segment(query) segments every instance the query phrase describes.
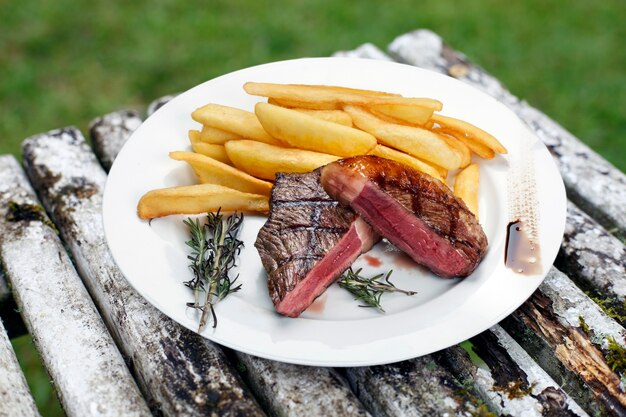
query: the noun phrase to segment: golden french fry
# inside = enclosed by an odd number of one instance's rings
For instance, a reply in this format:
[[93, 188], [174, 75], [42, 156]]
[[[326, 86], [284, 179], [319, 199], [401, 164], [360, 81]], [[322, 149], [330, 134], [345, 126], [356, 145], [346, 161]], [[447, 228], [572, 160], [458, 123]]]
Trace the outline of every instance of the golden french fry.
[[287, 98], [281, 99], [270, 98], [268, 98], [268, 103], [271, 104], [287, 108], [301, 109], [318, 110], [341, 110], [343, 106], [339, 103], [322, 103], [306, 102], [288, 99]]
[[477, 164], [471, 164], [459, 172], [456, 177], [454, 185], [454, 194], [462, 200], [463, 200], [470, 211], [478, 218], [479, 213], [478, 208], [479, 178], [479, 168]]
[[405, 123], [422, 126], [429, 120], [433, 113], [433, 108], [411, 105], [384, 104], [380, 105], [372, 105], [369, 109], [375, 114], [380, 114], [391, 117]]
[[247, 82], [244, 86], [244, 90], [249, 94], [276, 99], [280, 101], [287, 100], [310, 103], [314, 103], [318, 105], [347, 104], [366, 106], [381, 104], [390, 104], [413, 105], [432, 108], [434, 110], [441, 110], [443, 104], [437, 100], [426, 98], [407, 98], [399, 96], [392, 96], [368, 93], [366, 94], [354, 92], [363, 90], [348, 89], [341, 87], [306, 85], [282, 84], [263, 83]]
[[273, 136], [296, 148], [306, 149], [333, 155], [346, 156], [364, 155], [376, 145], [376, 138], [370, 134], [357, 129], [326, 121], [304, 114], [292, 109], [284, 108], [266, 103], [256, 103], [255, 112], [264, 129]]
[[392, 160], [411, 167], [419, 171], [429, 175], [441, 181], [444, 181], [446, 175], [442, 176], [438, 169], [418, 159], [403, 152], [379, 144], [369, 152], [369, 154]]
[[399, 94], [379, 91], [353, 88], [338, 86], [318, 85], [291, 84], [295, 86], [314, 87], [315, 88], [332, 92], [348, 93], [365, 95], [370, 96], [395, 97], [401, 97], [401, 95]]
[[212, 184], [199, 184], [188, 186], [182, 186], [153, 190], [148, 192], [141, 197], [137, 207], [137, 213], [141, 219], [150, 219], [175, 214], [197, 214], [209, 212], [214, 212], [218, 210], [227, 211], [269, 212], [269, 200], [267, 196], [242, 192], [218, 185]]
[[239, 135], [209, 126], [204, 125], [201, 131], [190, 130], [189, 133], [190, 141], [193, 134], [196, 139], [206, 143], [221, 145], [230, 140], [236, 140], [244, 138]]
[[258, 178], [266, 179], [271, 181], [275, 181], [275, 174], [279, 172], [309, 172], [319, 167], [340, 159], [340, 157], [306, 150], [291, 148], [284, 148], [255, 141], [247, 140], [242, 140], [238, 141], [230, 141], [225, 146], [226, 152], [236, 167]]
[[207, 156], [196, 153], [177, 151], [169, 154], [172, 159], [189, 163], [192, 168], [198, 177], [201, 183], [209, 183], [223, 186], [244, 192], [269, 196], [271, 192], [272, 184], [268, 182], [257, 179], [242, 171]]
[[422, 128], [389, 123], [379, 118], [359, 107], [353, 106], [345, 106], [344, 110], [352, 116], [354, 124], [359, 128], [374, 135], [380, 143], [405, 152], [411, 155], [435, 164], [449, 170], [455, 170], [461, 166], [461, 156], [438, 134]]
[[352, 127], [352, 118], [347, 113], [342, 110], [321, 110], [307, 109], [295, 108], [294, 110], [298, 111], [305, 114], [327, 121], [340, 124], [345, 126]]
[[461, 156], [461, 169], [469, 165], [471, 161], [471, 152], [469, 148], [462, 142], [455, 138], [457, 137], [452, 136], [442, 133], [441, 136], [449, 145], [457, 150]]
[[207, 143], [195, 138], [190, 135], [190, 140], [193, 151], [200, 154], [204, 155], [229, 165], [232, 165], [232, 163], [228, 157], [225, 150], [224, 145], [219, 145]]
[[491, 149], [497, 153], [506, 154], [507, 150], [495, 137], [468, 122], [450, 117], [439, 115], [441, 114], [433, 114], [431, 118], [433, 122], [437, 123], [443, 128], [464, 132], [469, 138]]
[[262, 127], [254, 113], [231, 107], [211, 103], [197, 109], [192, 114], [192, 118], [196, 121], [208, 126], [237, 134], [242, 137], [252, 139], [266, 143], [278, 145], [278, 141], [270, 136]]
[[462, 143], [466, 145], [469, 149], [480, 157], [484, 159], [491, 159], [495, 157], [495, 152], [490, 148], [485, 145], [467, 137], [463, 132], [448, 129], [439, 128], [432, 130], [443, 135], [447, 135], [451, 136], [455, 138]]

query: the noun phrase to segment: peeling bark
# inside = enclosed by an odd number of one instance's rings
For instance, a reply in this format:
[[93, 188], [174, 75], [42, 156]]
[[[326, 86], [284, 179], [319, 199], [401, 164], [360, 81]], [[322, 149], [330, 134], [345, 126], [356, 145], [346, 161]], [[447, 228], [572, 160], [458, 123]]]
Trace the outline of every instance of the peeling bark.
[[486, 399], [487, 403], [501, 415], [570, 416], [583, 416], [587, 415], [561, 387], [540, 367], [532, 359], [499, 325], [494, 327], [470, 339], [472, 352], [479, 358], [480, 363], [476, 363], [465, 350], [459, 347], [454, 347], [441, 352], [442, 360], [461, 377], [465, 380], [473, 380], [482, 397]]
[[[503, 324], [524, 348], [536, 358], [556, 380], [563, 379], [581, 400], [580, 404], [592, 413], [600, 411], [608, 415], [626, 416], [626, 393], [622, 390], [620, 373], [612, 370], [606, 359], [609, 340], [613, 339], [622, 347], [626, 346], [626, 330], [610, 318], [563, 274], [553, 268], [537, 292]], [[582, 390], [588, 389], [594, 399], [588, 398]]]

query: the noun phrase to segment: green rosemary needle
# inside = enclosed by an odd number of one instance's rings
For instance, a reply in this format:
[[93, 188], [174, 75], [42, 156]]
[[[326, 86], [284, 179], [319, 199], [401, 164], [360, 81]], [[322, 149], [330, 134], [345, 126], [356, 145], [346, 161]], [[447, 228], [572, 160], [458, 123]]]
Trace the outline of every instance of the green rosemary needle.
[[362, 269], [358, 269], [356, 272], [350, 267], [339, 281], [339, 286], [349, 291], [355, 298], [355, 300], [360, 300], [366, 304], [359, 307], [372, 307], [376, 308], [381, 312], [385, 312], [381, 305], [380, 300], [384, 293], [399, 292], [409, 296], [417, 294], [416, 292], [399, 289], [392, 284], [389, 279], [393, 271], [391, 270], [386, 274], [380, 274], [370, 278], [367, 278], [360, 275]]
[[215, 303], [224, 298], [229, 294], [239, 290], [241, 285], [234, 286], [238, 276], [233, 279], [229, 277], [229, 272], [236, 264], [236, 258], [244, 243], [237, 238], [243, 219], [243, 214], [236, 213], [225, 218], [219, 211], [215, 213], [208, 213], [205, 224], [201, 224], [199, 220], [189, 218], [183, 221], [189, 229], [191, 239], [185, 243], [192, 249], [188, 258], [191, 262], [189, 266], [193, 273], [193, 279], [183, 283], [194, 291], [194, 301], [186, 304], [187, 306], [201, 311], [198, 331], [201, 332], [206, 326], [210, 312], [213, 320], [213, 328], [217, 327], [217, 318], [214, 308]]

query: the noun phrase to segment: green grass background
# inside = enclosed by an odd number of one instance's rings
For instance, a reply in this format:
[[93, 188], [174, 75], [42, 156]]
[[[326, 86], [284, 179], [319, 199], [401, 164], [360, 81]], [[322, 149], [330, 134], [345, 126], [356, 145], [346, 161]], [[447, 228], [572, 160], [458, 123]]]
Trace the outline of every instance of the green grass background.
[[[18, 153], [23, 138], [50, 129], [74, 124], [85, 130], [91, 118], [125, 107], [144, 108], [150, 101], [162, 95], [182, 91], [218, 75], [252, 65], [288, 58], [329, 55], [334, 51], [353, 48], [367, 41], [383, 48], [398, 35], [417, 28], [429, 28], [442, 35], [447, 42], [500, 79], [511, 91], [547, 113], [618, 167], [626, 171], [623, 137], [626, 130], [626, 24], [626, 4], [621, 0], [588, 1], [532, 0], [517, 2], [482, 0], [467, 2], [440, 0], [382, 2], [374, 0], [349, 1], [305, 0], [294, 2], [272, 2], [259, 0], [199, 1], [69, 1], [0, 0], [0, 153]], [[27, 338], [14, 341], [44, 415], [60, 415], [45, 375], [36, 369], [37, 359]]]

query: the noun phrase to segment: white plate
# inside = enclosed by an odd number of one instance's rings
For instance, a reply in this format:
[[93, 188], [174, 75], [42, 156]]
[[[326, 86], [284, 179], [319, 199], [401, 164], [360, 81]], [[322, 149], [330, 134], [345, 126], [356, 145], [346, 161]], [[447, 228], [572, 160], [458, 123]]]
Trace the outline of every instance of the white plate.
[[190, 279], [185, 241], [188, 237], [182, 222], [186, 215], [153, 220], [151, 225], [136, 216], [136, 205], [142, 194], [151, 189], [195, 183], [192, 173], [185, 163], [168, 159], [168, 151], [189, 149], [187, 130], [199, 127], [189, 116], [192, 111], [203, 104], [213, 102], [250, 110], [260, 98], [247, 95], [241, 87], [247, 81], [338, 85], [400, 93], [406, 96], [437, 98], [445, 104], [442, 114], [458, 117], [473, 123], [498, 137], [511, 153], [519, 152], [521, 143], [532, 150], [536, 172], [540, 219], [539, 228], [544, 274], [537, 276], [520, 276], [504, 267], [503, 258], [507, 221], [507, 185], [508, 161], [503, 157], [481, 162], [480, 219], [489, 241], [488, 254], [474, 274], [463, 280], [443, 280], [406, 261], [380, 244], [368, 254], [383, 262], [379, 267], [371, 267], [363, 256], [355, 263], [369, 275], [393, 269], [392, 282], [402, 288], [419, 291], [413, 298], [397, 294], [383, 295], [384, 315], [372, 309], [359, 308], [348, 292], [334, 285], [298, 319], [284, 318], [275, 313], [266, 289], [266, 276], [253, 243], [265, 217], [247, 215], [240, 235], [246, 246], [240, 254], [238, 271], [243, 288], [220, 303], [216, 309], [219, 322], [216, 330], [208, 326], [202, 335], [225, 346], [254, 355], [291, 363], [325, 366], [359, 366], [388, 363], [427, 354], [451, 346], [483, 331], [501, 320], [527, 299], [541, 282], [557, 254], [565, 224], [565, 192], [559, 173], [548, 151], [512, 112], [492, 98], [451, 78], [406, 65], [381, 61], [343, 58], [311, 58], [271, 63], [234, 72], [206, 82], [180, 95], [160, 109], [136, 130], [117, 158], [110, 172], [104, 196], [104, 222], [107, 241], [117, 264], [133, 287], [152, 304], [173, 319], [191, 330], [197, 330], [197, 312], [184, 306], [191, 298], [191, 291], [181, 283]]

